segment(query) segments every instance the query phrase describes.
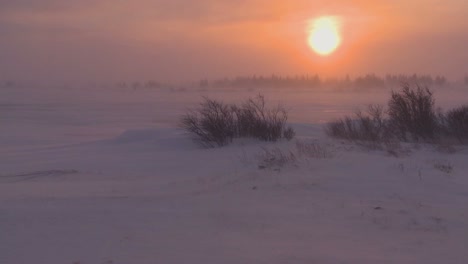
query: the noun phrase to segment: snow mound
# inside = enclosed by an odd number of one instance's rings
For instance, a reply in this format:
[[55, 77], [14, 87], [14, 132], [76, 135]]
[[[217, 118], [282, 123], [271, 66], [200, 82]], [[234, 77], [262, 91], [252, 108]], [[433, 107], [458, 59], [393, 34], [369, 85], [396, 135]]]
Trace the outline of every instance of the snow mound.
[[114, 144], [149, 144], [155, 146], [159, 151], [182, 150], [191, 150], [199, 148], [184, 132], [179, 130], [168, 128], [149, 128], [147, 129], [127, 130], [122, 133], [118, 136], [112, 139], [107, 141], [107, 143]]

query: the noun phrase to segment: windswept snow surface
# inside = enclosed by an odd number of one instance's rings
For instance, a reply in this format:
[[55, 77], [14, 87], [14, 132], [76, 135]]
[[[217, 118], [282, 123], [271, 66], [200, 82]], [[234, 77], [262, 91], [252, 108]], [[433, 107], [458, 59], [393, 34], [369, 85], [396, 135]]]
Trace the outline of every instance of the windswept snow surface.
[[[326, 263], [390, 263], [459, 264], [468, 263], [468, 150], [466, 146], [458, 146], [449, 150], [426, 145], [403, 145], [406, 150], [396, 158], [381, 150], [372, 150], [325, 137], [320, 123], [342, 115], [368, 103], [384, 103], [389, 93], [361, 94], [304, 91], [264, 92], [270, 101], [283, 103], [290, 111], [291, 119], [297, 132], [297, 139], [291, 142], [263, 143], [250, 140], [238, 140], [228, 147], [203, 150], [176, 126], [178, 117], [189, 107], [195, 106], [202, 94], [234, 101], [259, 92], [185, 92], [94, 89], [40, 90], [19, 88], [2, 90], [0, 103], [0, 264], [42, 263], [53, 264], [201, 263]], [[263, 166], [265, 150], [277, 149], [285, 153], [294, 152], [295, 159], [283, 165]], [[328, 154], [323, 157], [297, 153], [296, 141], [300, 144], [316, 144]], [[452, 97], [448, 91], [439, 93], [445, 106], [462, 104], [467, 92], [456, 91]]]

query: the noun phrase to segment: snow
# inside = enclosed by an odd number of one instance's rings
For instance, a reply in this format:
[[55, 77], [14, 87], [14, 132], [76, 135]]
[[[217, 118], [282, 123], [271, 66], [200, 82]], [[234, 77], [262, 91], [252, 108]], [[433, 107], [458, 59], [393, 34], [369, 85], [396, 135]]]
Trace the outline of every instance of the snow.
[[[107, 88], [83, 89], [42, 89], [40, 93], [31, 87], [1, 90], [0, 112], [0, 264], [40, 263], [107, 263], [331, 263], [465, 263], [468, 258], [468, 146], [455, 146], [455, 153], [444, 153], [429, 145], [406, 145], [410, 153], [394, 157], [385, 152], [327, 138], [324, 134], [321, 123], [349, 112], [368, 103], [384, 103], [389, 92], [356, 94], [307, 91], [264, 91], [268, 100], [281, 103], [290, 109], [291, 120], [297, 132], [297, 139], [290, 142], [267, 143], [242, 139], [225, 148], [201, 149], [177, 125], [177, 119], [187, 108], [195, 106], [203, 94], [233, 102], [255, 94], [259, 91], [232, 92], [196, 91], [175, 92], [152, 90], [131, 91]], [[259, 168], [264, 150], [276, 148], [296, 153], [296, 159], [281, 166]], [[318, 144], [330, 153], [330, 157], [316, 158], [297, 153], [296, 140], [305, 144]], [[441, 106], [460, 105], [466, 98], [466, 91], [439, 91]], [[451, 166], [453, 170], [447, 173], [439, 165]]]

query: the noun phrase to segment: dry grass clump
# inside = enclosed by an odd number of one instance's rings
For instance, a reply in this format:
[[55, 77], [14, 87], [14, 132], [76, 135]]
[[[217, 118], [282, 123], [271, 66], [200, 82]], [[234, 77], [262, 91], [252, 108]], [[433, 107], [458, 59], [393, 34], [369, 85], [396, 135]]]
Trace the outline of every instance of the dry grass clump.
[[454, 170], [452, 165], [449, 161], [443, 160], [437, 160], [439, 161], [435, 161], [434, 165], [433, 165], [435, 169], [436, 169], [447, 174], [451, 174], [453, 171]]
[[278, 171], [282, 168], [286, 166], [294, 166], [303, 161], [310, 159], [330, 159], [334, 157], [334, 153], [333, 152], [328, 145], [321, 144], [315, 141], [311, 142], [297, 140], [295, 145], [291, 145], [286, 148], [273, 147], [275, 148], [262, 148], [261, 154], [257, 155], [258, 165], [258, 169], [271, 169]]
[[322, 159], [326, 159], [331, 158], [335, 155], [329, 150], [329, 148], [317, 142], [312, 142], [308, 143], [303, 141], [296, 141], [296, 148], [298, 155], [307, 157], [311, 158]]
[[261, 153], [259, 156], [259, 162], [258, 169], [271, 169], [278, 170], [283, 167], [289, 164], [293, 164], [297, 161], [297, 157], [293, 151], [284, 151], [279, 148], [273, 148], [269, 149], [267, 148], [263, 148]]

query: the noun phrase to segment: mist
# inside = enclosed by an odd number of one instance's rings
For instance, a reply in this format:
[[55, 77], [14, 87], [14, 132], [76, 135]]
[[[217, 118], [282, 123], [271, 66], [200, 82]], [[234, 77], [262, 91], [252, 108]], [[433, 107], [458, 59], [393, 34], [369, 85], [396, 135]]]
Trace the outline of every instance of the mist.
[[[0, 59], [0, 79], [51, 82], [151, 80], [166, 82], [193, 81], [205, 78], [218, 78], [245, 75], [295, 74], [314, 73], [330, 76], [359, 75], [370, 73], [441, 74], [453, 79], [462, 78], [466, 73], [468, 56], [463, 44], [468, 41], [468, 26], [463, 13], [468, 7], [464, 1], [445, 1], [443, 5], [436, 1], [395, 1], [385, 4], [377, 4], [372, 1], [332, 1], [326, 4], [312, 1], [291, 1], [286, 4], [279, 1], [244, 1], [235, 4], [228, 1], [199, 1], [195, 3], [184, 1], [134, 1], [130, 3], [110, 1], [69, 1], [66, 5], [59, 1], [41, 1], [41, 6], [34, 1], [22, 1], [0, 3]], [[331, 56], [325, 58], [315, 55], [307, 45], [305, 20], [321, 14], [339, 15], [343, 17], [343, 45]], [[430, 6], [436, 8], [437, 12], [428, 12]]]

